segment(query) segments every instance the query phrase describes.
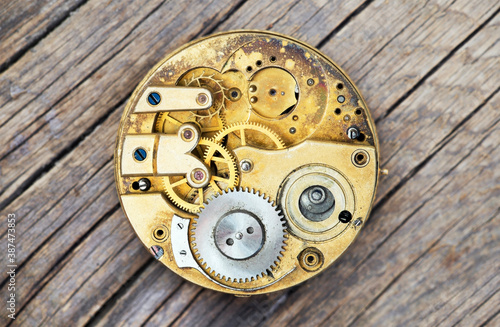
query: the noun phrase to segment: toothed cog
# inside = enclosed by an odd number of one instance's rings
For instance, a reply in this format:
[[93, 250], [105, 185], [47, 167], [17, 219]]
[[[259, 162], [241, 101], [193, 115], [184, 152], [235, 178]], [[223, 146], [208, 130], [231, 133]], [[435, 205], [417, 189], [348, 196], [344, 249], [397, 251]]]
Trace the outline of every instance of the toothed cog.
[[184, 210], [194, 213], [198, 212], [200, 207], [203, 203], [205, 198], [213, 194], [218, 193], [225, 189], [235, 187], [239, 182], [238, 172], [234, 158], [228, 150], [223, 146], [203, 138], [199, 141], [200, 150], [203, 154], [203, 161], [213, 172], [209, 185], [203, 188], [193, 188], [188, 185], [187, 180], [184, 176], [172, 176], [164, 178], [163, 182], [167, 196], [175, 205]]
[[249, 282], [272, 272], [279, 262], [286, 245], [287, 236], [285, 219], [281, 212], [269, 198], [253, 190], [231, 189], [210, 199], [201, 210], [198, 217], [194, 219], [191, 229], [191, 246], [194, 254], [202, 268], [213, 277], [227, 281], [239, 283]]

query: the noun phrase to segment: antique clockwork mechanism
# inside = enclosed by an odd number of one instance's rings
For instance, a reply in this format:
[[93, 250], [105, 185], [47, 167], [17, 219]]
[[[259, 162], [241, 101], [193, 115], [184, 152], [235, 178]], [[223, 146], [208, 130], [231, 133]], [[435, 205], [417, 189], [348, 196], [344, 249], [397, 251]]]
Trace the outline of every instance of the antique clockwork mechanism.
[[218, 34], [188, 44], [168, 56], [149, 72], [133, 93], [121, 120], [115, 155], [115, 171], [117, 187], [123, 209], [139, 238], [158, 260], [184, 278], [204, 287], [238, 295], [260, 294], [288, 288], [314, 276], [332, 264], [351, 244], [368, 218], [378, 179], [378, 143], [373, 121], [361, 95], [347, 75], [328, 58], [317, 50], [297, 40], [270, 32], [237, 31]]

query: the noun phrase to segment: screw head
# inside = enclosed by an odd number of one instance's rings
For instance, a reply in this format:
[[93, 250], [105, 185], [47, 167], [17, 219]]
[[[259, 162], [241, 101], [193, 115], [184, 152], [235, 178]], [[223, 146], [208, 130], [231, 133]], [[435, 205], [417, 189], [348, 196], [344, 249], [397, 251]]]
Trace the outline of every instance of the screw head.
[[151, 183], [149, 179], [145, 178], [141, 178], [138, 182], [139, 188], [142, 191], [148, 191], [150, 189], [151, 185]]
[[146, 150], [142, 148], [139, 148], [134, 151], [134, 156], [135, 160], [140, 161], [144, 161], [146, 159], [147, 155], [147, 154]]
[[339, 213], [339, 221], [343, 223], [348, 223], [350, 222], [352, 218], [352, 215], [349, 211], [345, 210], [344, 210]]
[[249, 160], [247, 159], [243, 159], [240, 163], [241, 170], [244, 172], [249, 172], [251, 171], [253, 167], [253, 163]]
[[159, 259], [163, 256], [164, 252], [163, 248], [157, 245], [155, 245], [150, 248], [150, 251], [157, 260]]
[[296, 128], [295, 127], [291, 127], [289, 130], [290, 133], [292, 134], [296, 133]]
[[357, 127], [351, 127], [347, 130], [347, 134], [349, 138], [353, 140], [358, 138], [360, 134], [360, 133]]
[[149, 104], [153, 106], [154, 106], [158, 105], [161, 101], [161, 96], [156, 92], [151, 92], [153, 93], [149, 94], [148, 99], [147, 99]]
[[310, 86], [314, 85], [315, 82], [314, 79], [311, 78], [307, 80], [307, 84]]
[[353, 224], [355, 227], [358, 227], [362, 225], [363, 221], [359, 218], [355, 220]]
[[345, 97], [343, 95], [339, 95], [337, 99], [339, 103], [341, 103], [345, 102]]

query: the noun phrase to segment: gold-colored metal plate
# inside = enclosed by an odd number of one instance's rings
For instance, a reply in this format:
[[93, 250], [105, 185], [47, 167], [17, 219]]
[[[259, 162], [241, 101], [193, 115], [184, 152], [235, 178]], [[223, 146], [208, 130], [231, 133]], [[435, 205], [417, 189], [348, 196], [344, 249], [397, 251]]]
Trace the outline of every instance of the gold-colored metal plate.
[[354, 240], [368, 218], [375, 194], [379, 173], [378, 142], [370, 112], [356, 87], [344, 72], [328, 58], [312, 47], [286, 36], [261, 31], [236, 31], [217, 34], [191, 43], [172, 53], [150, 71], [134, 92], [121, 119], [115, 155], [115, 173], [118, 192], [124, 211], [141, 241], [159, 261], [181, 276], [203, 287], [238, 295], [260, 294], [285, 289], [314, 276], [330, 266]]

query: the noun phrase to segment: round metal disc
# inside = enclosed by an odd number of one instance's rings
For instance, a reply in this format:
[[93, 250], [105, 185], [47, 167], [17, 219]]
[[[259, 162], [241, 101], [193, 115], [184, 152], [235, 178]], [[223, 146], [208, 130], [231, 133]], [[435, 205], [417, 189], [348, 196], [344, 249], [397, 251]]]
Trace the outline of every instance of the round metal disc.
[[221, 218], [215, 228], [215, 239], [217, 246], [221, 252], [231, 259], [246, 259], [256, 254], [262, 247], [264, 240], [264, 231], [259, 221], [259, 218], [249, 211], [238, 210], [236, 211], [230, 212]]

